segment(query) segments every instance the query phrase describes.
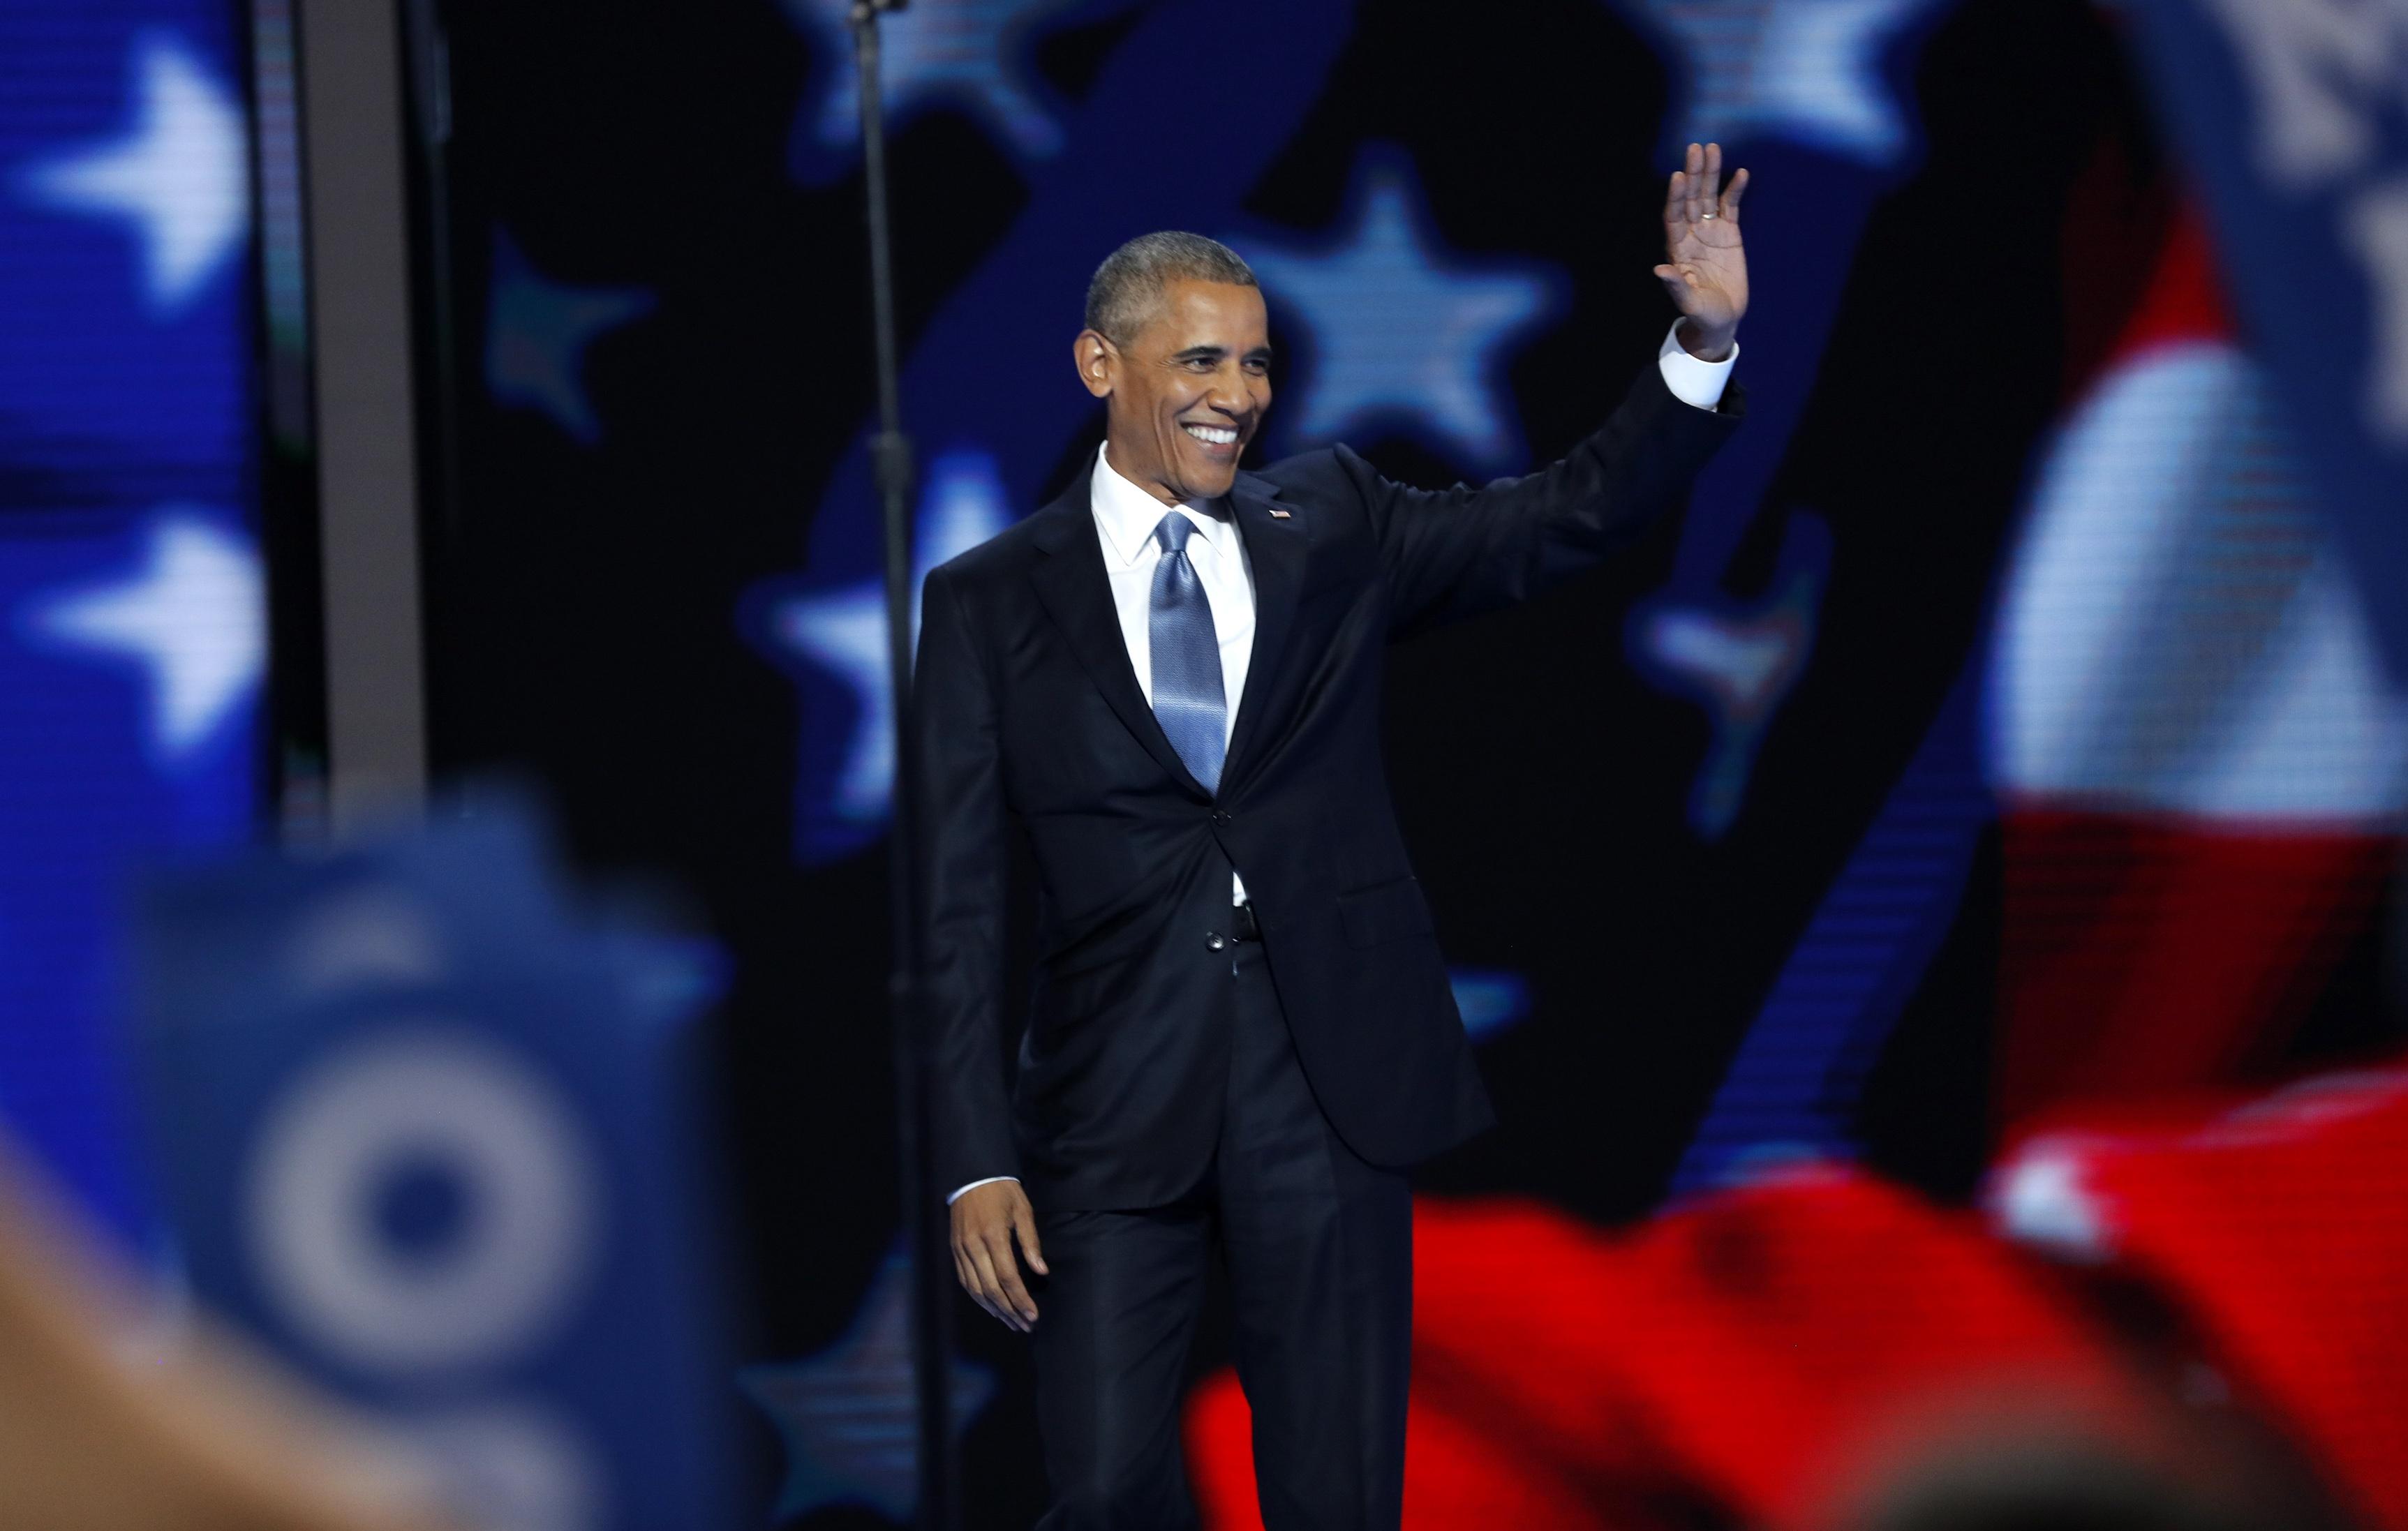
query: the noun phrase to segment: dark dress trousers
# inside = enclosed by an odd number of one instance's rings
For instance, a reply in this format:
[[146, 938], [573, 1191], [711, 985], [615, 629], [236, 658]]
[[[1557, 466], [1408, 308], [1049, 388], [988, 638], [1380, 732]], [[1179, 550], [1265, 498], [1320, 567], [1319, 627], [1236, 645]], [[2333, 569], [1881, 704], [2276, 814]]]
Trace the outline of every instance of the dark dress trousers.
[[[1232, 1276], [1240, 1375], [1255, 1414], [1257, 1479], [1271, 1528], [1395, 1524], [1399, 1494], [1410, 1303], [1410, 1212], [1402, 1170], [1490, 1123], [1425, 899], [1399, 838], [1381, 756], [1379, 716], [1386, 644], [1396, 637], [1524, 599], [1592, 565], [1678, 503], [1744, 406], [1736, 385], [1714, 412], [1678, 401], [1650, 365], [1603, 427], [1541, 473], [1436, 494], [1391, 483], [1342, 445], [1240, 474], [1228, 499], [1251, 569], [1257, 631], [1216, 795], [1180, 762], [1140, 690], [1112, 603], [1085, 474], [1052, 505], [927, 576], [914, 690], [918, 877], [924, 933], [922, 998], [937, 1172], [943, 1186], [1017, 1175], [1037, 1210], [1053, 1278], [1036, 1290], [1039, 1402], [1059, 1524], [1148, 1526], [1186, 1524], [1175, 1429], [1178, 1391], [1206, 1251], [1218, 1248]], [[1002, 1046], [1007, 837], [1025, 833], [1039, 875], [1035, 985], [1010, 1093]], [[1241, 875], [1262, 938], [1232, 943], [1231, 869]]]

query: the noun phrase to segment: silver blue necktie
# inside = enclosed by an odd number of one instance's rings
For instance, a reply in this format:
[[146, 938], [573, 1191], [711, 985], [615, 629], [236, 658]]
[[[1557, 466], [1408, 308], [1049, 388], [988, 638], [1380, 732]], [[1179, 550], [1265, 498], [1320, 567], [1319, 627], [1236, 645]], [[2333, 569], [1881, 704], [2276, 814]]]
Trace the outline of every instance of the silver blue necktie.
[[1226, 703], [1217, 637], [1209, 602], [1184, 545], [1196, 527], [1184, 515], [1174, 509], [1160, 520], [1154, 533], [1163, 551], [1153, 578], [1149, 622], [1153, 708], [1168, 740], [1189, 770], [1208, 791], [1216, 792], [1226, 751]]

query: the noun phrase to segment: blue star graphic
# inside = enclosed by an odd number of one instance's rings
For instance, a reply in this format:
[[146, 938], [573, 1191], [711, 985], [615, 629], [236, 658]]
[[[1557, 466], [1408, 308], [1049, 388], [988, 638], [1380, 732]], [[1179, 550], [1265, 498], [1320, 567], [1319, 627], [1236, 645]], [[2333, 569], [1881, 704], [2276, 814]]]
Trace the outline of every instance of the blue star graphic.
[[579, 287], [554, 282], [538, 274], [506, 234], [495, 231], [485, 362], [487, 388], [495, 404], [533, 408], [552, 418], [569, 436], [589, 447], [599, 440], [602, 427], [583, 387], [582, 364], [585, 351], [600, 335], [652, 311], [655, 300], [648, 290], [631, 287]]
[[162, 33], [138, 38], [132, 57], [137, 118], [125, 137], [36, 166], [25, 180], [33, 199], [59, 209], [121, 218], [130, 226], [141, 247], [146, 293], [154, 311], [172, 314], [199, 293], [246, 238], [249, 218], [248, 155], [243, 113], [232, 95], [178, 41]]
[[1802, 675], [1810, 651], [1831, 547], [1828, 527], [1819, 517], [1801, 511], [1791, 519], [1770, 597], [1753, 608], [1671, 598], [1642, 605], [1631, 617], [1629, 650], [1642, 676], [1666, 690], [1698, 701], [1713, 724], [1713, 737], [1692, 789], [1688, 810], [1692, 829], [1703, 839], [1717, 840], [1736, 820], [1759, 747], [1777, 711]]
[[[1020, 160], [1044, 158], [1059, 150], [1065, 138], [1060, 125], [1026, 79], [1024, 64], [1030, 35], [1039, 23], [1082, 0], [917, 0], [882, 21], [881, 83], [889, 118], [898, 122], [933, 106], [951, 105], [967, 111]], [[858, 141], [860, 101], [849, 21], [852, 0], [785, 0], [797, 24], [821, 44], [821, 79], [826, 81], [815, 113], [807, 102], [796, 134], [822, 150], [847, 151]]]
[[[882, 1263], [851, 1327], [831, 1348], [803, 1361], [751, 1365], [738, 1371], [739, 1385], [772, 1419], [786, 1449], [786, 1473], [772, 1517], [781, 1523], [835, 1504], [861, 1504], [901, 1523], [910, 1521], [916, 1503], [917, 1424], [910, 1335], [910, 1264], [898, 1253]], [[955, 1432], [965, 1428], [996, 1393], [996, 1380], [990, 1368], [955, 1359], [951, 1392]]]
[[1474, 1041], [1486, 1041], [1526, 1018], [1532, 1006], [1529, 981], [1521, 974], [1501, 970], [1454, 968], [1449, 971], [1450, 985], [1467, 1035]]
[[1945, 0], [1615, 0], [1621, 7], [1676, 45], [1686, 63], [1687, 91], [1672, 142], [1719, 141], [1728, 145], [1755, 135], [1775, 136], [1876, 165], [1896, 164], [1910, 141], [1902, 112], [1880, 75], [1881, 55], [1891, 36], [1913, 16]]
[[150, 527], [147, 565], [129, 578], [52, 595], [31, 611], [31, 629], [53, 644], [72, 651], [132, 661], [149, 684], [148, 730], [153, 764], [172, 769], [191, 760], [251, 697], [264, 671], [266, 637], [264, 585], [257, 554], [247, 539], [195, 512], [171, 508], [160, 513]]
[[[874, 574], [832, 589], [788, 592], [773, 580], [759, 625], [767, 650], [787, 668], [800, 667], [839, 682], [854, 702], [850, 727], [830, 771], [815, 769], [807, 751], [797, 834], [806, 861], [824, 860], [856, 848], [882, 830], [890, 809], [896, 743], [882, 576]], [[919, 588], [928, 569], [994, 537], [1012, 521], [995, 459], [982, 450], [947, 451], [931, 464], [915, 515], [912, 631], [916, 646]], [[826, 731], [824, 720], [808, 720], [815, 731]]]
[[1299, 320], [1309, 342], [1300, 408], [1289, 427], [1297, 444], [1331, 442], [1348, 429], [1398, 419], [1419, 421], [1433, 444], [1475, 469], [1509, 465], [1520, 452], [1520, 438], [1502, 392], [1502, 369], [1510, 342], [1549, 313], [1561, 281], [1542, 267], [1473, 269], [1441, 253], [1422, 215], [1412, 172], [1400, 156], [1375, 150], [1359, 177], [1351, 231], [1318, 253], [1239, 236], [1230, 240], [1251, 262], [1272, 299]]

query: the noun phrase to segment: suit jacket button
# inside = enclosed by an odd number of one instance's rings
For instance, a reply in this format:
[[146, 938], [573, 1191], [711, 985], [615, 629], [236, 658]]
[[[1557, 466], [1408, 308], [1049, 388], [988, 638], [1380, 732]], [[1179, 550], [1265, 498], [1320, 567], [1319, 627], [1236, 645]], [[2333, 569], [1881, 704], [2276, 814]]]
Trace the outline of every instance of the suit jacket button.
[[1208, 950], [1218, 952], [1224, 950], [1226, 943], [1225, 938], [1220, 933], [1209, 933], [1205, 942]]
[[1233, 816], [1226, 810], [1215, 810], [1211, 816], [1211, 821], [1216, 826], [1226, 827], [1233, 822]]

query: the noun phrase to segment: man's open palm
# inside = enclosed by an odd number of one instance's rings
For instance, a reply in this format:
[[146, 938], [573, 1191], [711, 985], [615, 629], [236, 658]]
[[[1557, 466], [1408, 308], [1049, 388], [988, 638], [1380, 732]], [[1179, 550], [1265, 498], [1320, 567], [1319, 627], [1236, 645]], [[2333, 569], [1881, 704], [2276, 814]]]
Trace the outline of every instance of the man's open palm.
[[1706, 354], [1726, 353], [1749, 302], [1746, 264], [1739, 220], [1740, 201], [1750, 179], [1747, 169], [1737, 170], [1726, 187], [1721, 180], [1722, 154], [1718, 144], [1688, 145], [1683, 168], [1670, 174], [1664, 211], [1668, 261], [1653, 268], [1688, 322], [1683, 344]]

